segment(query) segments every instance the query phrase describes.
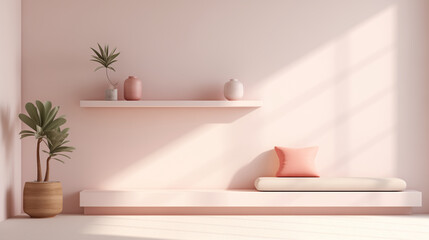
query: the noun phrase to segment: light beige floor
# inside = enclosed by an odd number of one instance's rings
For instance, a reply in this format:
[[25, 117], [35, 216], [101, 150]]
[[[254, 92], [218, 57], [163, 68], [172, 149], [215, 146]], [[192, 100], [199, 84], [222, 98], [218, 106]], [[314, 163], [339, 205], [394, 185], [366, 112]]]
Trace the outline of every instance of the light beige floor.
[[429, 215], [383, 216], [94, 216], [72, 215], [60, 215], [54, 218], [44, 219], [32, 219], [25, 217], [9, 219], [0, 223], [0, 240], [102, 240], [135, 240], [139, 239], [150, 240], [196, 239], [200, 240], [207, 239], [304, 239], [319, 240], [323, 239], [336, 240], [347, 240], [351, 239], [362, 240], [384, 239], [393, 240], [398, 239], [425, 240], [429, 239]]

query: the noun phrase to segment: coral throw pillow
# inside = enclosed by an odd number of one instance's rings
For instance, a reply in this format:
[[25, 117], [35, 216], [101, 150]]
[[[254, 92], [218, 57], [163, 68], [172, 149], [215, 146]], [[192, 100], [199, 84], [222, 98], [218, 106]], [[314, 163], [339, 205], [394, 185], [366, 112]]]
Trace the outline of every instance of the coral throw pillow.
[[277, 147], [276, 145], [275, 150], [279, 159], [279, 168], [276, 174], [277, 177], [319, 177], [319, 174], [316, 172], [314, 160], [318, 151], [318, 147], [297, 148], [293, 148]]

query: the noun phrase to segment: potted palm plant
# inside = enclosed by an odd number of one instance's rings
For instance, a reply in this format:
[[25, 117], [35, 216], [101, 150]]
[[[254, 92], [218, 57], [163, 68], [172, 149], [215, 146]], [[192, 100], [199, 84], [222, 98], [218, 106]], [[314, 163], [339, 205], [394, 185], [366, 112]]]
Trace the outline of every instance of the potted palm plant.
[[117, 62], [117, 57], [119, 56], [120, 52], [116, 52], [116, 48], [112, 51], [110, 53], [109, 49], [109, 45], [105, 45], [103, 49], [98, 43], [97, 43], [99, 51], [93, 48], [90, 49], [95, 53], [90, 60], [98, 63], [102, 65], [98, 67], [93, 71], [96, 71], [104, 68], [109, 88], [105, 90], [105, 100], [117, 100], [117, 87], [119, 82], [115, 82], [110, 79], [109, 74], [109, 70], [116, 71], [111, 65], [116, 62]]
[[[28, 115], [21, 113], [19, 117], [23, 123], [27, 125], [32, 130], [23, 130], [20, 132], [21, 138], [32, 137], [36, 138], [36, 153], [37, 175], [37, 180], [32, 182], [26, 182], [24, 188], [24, 193], [23, 202], [24, 212], [33, 217], [52, 217], [62, 212], [63, 199], [61, 182], [57, 181], [49, 181], [50, 165], [50, 161], [53, 159], [61, 162], [65, 162], [60, 158], [70, 158], [66, 153], [72, 152], [75, 148], [67, 146], [68, 128], [61, 130], [61, 126], [65, 124], [66, 120], [64, 116], [56, 117], [60, 107], [52, 107], [52, 103], [48, 101], [44, 103], [36, 100], [36, 105], [30, 102], [24, 106]], [[47, 155], [45, 176], [42, 180], [41, 151], [43, 144], [47, 150], [43, 150]]]

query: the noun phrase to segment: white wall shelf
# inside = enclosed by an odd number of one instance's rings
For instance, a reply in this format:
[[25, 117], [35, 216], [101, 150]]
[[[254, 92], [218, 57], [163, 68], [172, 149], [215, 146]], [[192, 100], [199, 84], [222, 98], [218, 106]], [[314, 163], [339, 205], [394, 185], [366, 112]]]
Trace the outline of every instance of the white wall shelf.
[[422, 206], [422, 197], [421, 192], [411, 190], [400, 192], [260, 192], [251, 189], [241, 190], [169, 190], [126, 190], [121, 191], [93, 190], [85, 190], [80, 192], [80, 206], [83, 207], [184, 207], [418, 207]]
[[219, 101], [206, 100], [202, 101], [190, 100], [158, 100], [154, 101], [150, 100], [136, 101], [109, 101], [87, 100], [80, 100], [80, 107], [95, 107], [99, 108], [104, 107], [132, 107], [159, 108], [164, 107], [175, 108], [179, 107], [194, 108], [251, 108], [257, 108], [262, 106], [262, 101], [254, 100], [227, 101], [217, 100]]

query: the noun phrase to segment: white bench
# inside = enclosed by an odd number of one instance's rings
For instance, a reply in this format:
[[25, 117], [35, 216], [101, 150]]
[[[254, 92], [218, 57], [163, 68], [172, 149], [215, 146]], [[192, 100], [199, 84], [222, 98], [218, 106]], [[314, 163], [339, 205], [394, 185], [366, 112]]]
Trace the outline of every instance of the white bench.
[[[332, 208], [360, 208], [355, 211], [361, 213], [365, 209], [377, 209], [380, 214], [380, 209], [395, 208], [403, 210], [409, 210], [413, 207], [422, 207], [422, 192], [410, 190], [399, 192], [259, 192], [253, 189], [235, 190], [198, 190], [190, 189], [182, 190], [170, 189], [154, 190], [146, 189], [144, 190], [85, 190], [80, 192], [80, 206], [84, 208], [85, 214], [142, 214], [147, 213], [156, 214], [155, 209], [162, 209], [161, 213], [168, 213], [168, 209], [173, 210], [172, 214], [177, 213], [179, 209], [187, 209], [186, 213], [199, 213], [203, 214], [222, 213], [236, 214], [233, 208], [241, 208], [240, 213], [247, 209], [249, 214], [273, 214], [272, 212], [288, 214], [288, 212], [296, 213], [297, 208], [329, 209], [332, 214]], [[225, 211], [195, 211], [198, 210], [206, 210], [212, 208]], [[278, 211], [282, 209], [296, 209], [293, 211]], [[257, 209], [256, 213], [252, 213], [251, 209]], [[314, 211], [315, 215], [321, 211]]]

